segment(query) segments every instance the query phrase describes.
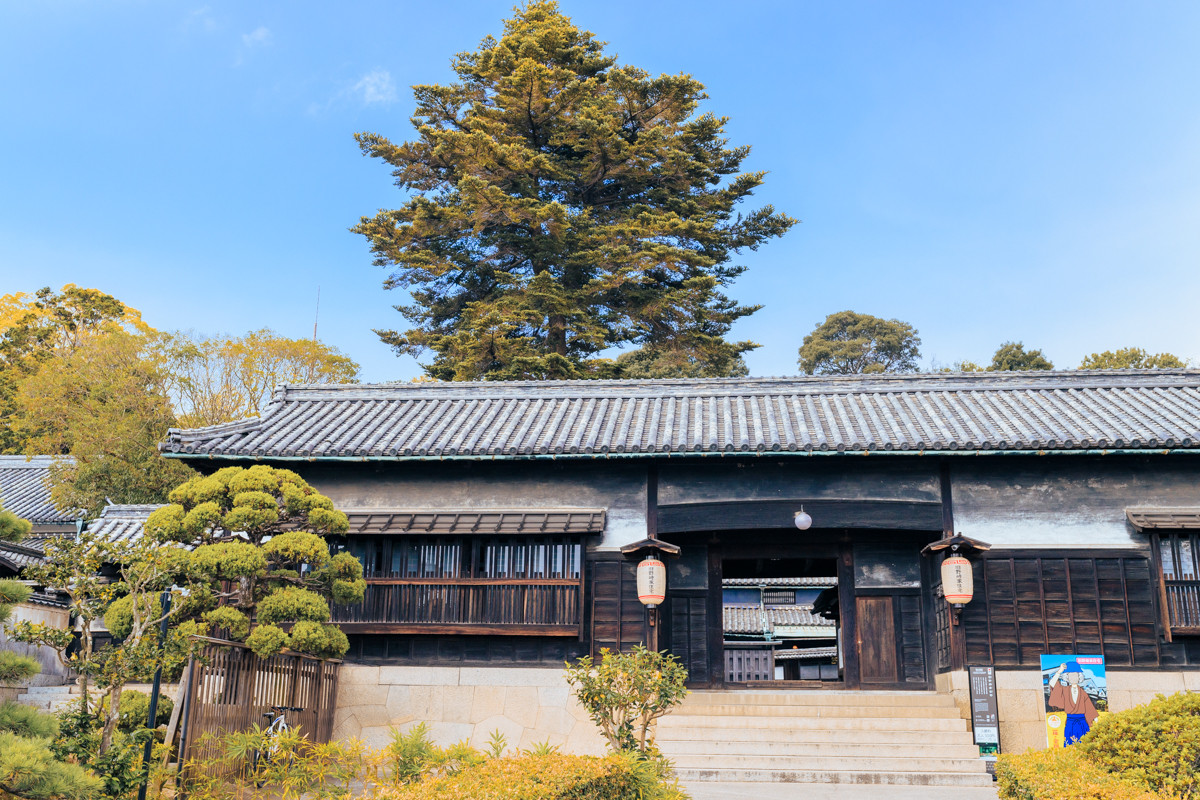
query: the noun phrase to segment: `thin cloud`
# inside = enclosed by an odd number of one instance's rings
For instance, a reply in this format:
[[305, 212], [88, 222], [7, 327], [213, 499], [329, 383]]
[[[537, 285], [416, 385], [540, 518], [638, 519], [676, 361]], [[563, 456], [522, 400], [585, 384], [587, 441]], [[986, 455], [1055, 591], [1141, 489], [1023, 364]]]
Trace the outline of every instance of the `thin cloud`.
[[272, 37], [271, 31], [265, 26], [260, 26], [250, 33], [242, 34], [242, 42], [245, 47], [250, 48], [267, 45], [271, 43]]
[[389, 71], [377, 69], [364, 75], [353, 87], [353, 92], [357, 94], [365, 105], [378, 103], [383, 104], [389, 104], [397, 100], [397, 92], [392, 78]]
[[216, 21], [212, 14], [212, 10], [210, 6], [206, 5], [195, 9], [188, 13], [181, 26], [186, 30], [197, 29], [207, 32], [212, 32], [216, 30], [218, 26]]

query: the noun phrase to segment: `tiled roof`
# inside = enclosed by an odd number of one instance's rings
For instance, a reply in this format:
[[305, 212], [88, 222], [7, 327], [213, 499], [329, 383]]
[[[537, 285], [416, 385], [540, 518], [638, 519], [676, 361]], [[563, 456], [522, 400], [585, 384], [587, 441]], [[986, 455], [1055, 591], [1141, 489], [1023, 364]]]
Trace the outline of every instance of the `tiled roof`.
[[170, 431], [160, 448], [168, 455], [241, 459], [347, 459], [593, 457], [695, 455], [734, 455], [745, 453], [975, 452], [1200, 449], [1200, 369], [837, 376], [710, 380], [438, 383], [281, 387], [261, 417], [200, 429]]
[[831, 659], [837, 656], [837, 646], [829, 647], [797, 649], [777, 649], [774, 654], [774, 661]]
[[806, 587], [810, 588], [831, 587], [837, 585], [837, 577], [788, 577], [756, 578], [722, 578], [722, 587], [757, 587], [761, 586], [772, 587]]
[[805, 605], [783, 606], [767, 606], [763, 608], [756, 604], [742, 604], [730, 603], [723, 605], [723, 629], [725, 633], [756, 634], [760, 635], [773, 632], [777, 627], [800, 628], [812, 629], [805, 633], [834, 636], [835, 622], [812, 614], [812, 607]]
[[7, 510], [36, 524], [72, 524], [77, 520], [77, 515], [61, 511], [51, 502], [48, 480], [51, 466], [56, 460], [70, 457], [37, 456], [30, 458], [19, 456], [0, 456], [0, 503]]
[[163, 506], [147, 504], [145, 505], [108, 505], [102, 511], [100, 517], [89, 523], [88, 530], [111, 542], [118, 542], [139, 539], [143, 533], [146, 520], [152, 512]]
[[351, 533], [430, 533], [445, 534], [468, 533], [511, 534], [544, 533], [555, 534], [582, 533], [601, 533], [604, 529], [606, 513], [604, 509], [558, 508], [553, 509], [499, 510], [480, 511], [464, 510], [442, 510], [414, 511], [379, 509], [345, 509], [348, 519]]

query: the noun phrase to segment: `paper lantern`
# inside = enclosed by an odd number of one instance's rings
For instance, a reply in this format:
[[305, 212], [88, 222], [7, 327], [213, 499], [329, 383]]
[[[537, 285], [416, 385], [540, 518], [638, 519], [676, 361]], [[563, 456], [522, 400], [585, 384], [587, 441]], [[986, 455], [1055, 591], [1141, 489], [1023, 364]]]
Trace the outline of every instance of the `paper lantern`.
[[648, 556], [637, 566], [637, 582], [638, 596], [641, 603], [646, 606], [652, 608], [662, 603], [665, 598], [666, 574], [666, 568], [663, 562], [654, 557]]
[[802, 506], [800, 511], [794, 513], [794, 524], [796, 528], [802, 531], [807, 530], [811, 527], [813, 521], [810, 515], [804, 511]]
[[953, 604], [962, 604], [969, 603], [973, 597], [973, 577], [971, 564], [965, 557], [955, 555], [946, 557], [941, 564], [941, 571], [943, 591], [946, 601]]

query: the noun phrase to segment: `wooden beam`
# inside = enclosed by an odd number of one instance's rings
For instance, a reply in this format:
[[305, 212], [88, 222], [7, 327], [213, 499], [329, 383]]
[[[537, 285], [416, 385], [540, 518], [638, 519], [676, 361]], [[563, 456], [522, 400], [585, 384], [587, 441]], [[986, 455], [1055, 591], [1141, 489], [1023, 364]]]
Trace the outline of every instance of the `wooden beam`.
[[552, 636], [577, 637], [579, 633], [579, 625], [543, 625], [437, 624], [360, 622], [333, 622], [346, 633], [365, 634], [420, 634], [443, 635], [456, 634], [479, 635], [533, 636]]
[[794, 528], [794, 514], [803, 506], [813, 519], [813, 529], [868, 529], [942, 531], [942, 505], [940, 501], [877, 500], [863, 499], [821, 499], [796, 498], [792, 499], [663, 504], [658, 505], [658, 530], [659, 534], [719, 530], [787, 529]]

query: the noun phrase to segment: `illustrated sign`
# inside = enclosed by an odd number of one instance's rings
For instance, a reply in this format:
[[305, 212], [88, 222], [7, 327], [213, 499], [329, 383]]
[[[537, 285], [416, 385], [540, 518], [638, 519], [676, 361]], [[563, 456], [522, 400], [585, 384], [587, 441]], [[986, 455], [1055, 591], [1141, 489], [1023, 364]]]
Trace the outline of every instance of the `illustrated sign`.
[[1041, 666], [1048, 746], [1052, 748], [1061, 748], [1074, 744], [1087, 734], [1096, 719], [1108, 710], [1107, 682], [1103, 655], [1041, 655]]
[[999, 751], [998, 705], [994, 668], [984, 666], [969, 666], [968, 670], [970, 690], [972, 720], [975, 743], [979, 746], [981, 757], [994, 758]]

